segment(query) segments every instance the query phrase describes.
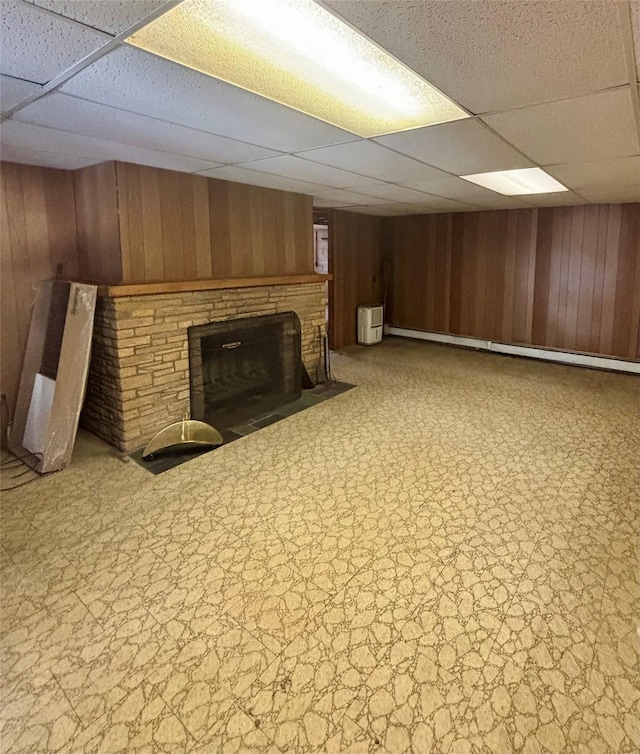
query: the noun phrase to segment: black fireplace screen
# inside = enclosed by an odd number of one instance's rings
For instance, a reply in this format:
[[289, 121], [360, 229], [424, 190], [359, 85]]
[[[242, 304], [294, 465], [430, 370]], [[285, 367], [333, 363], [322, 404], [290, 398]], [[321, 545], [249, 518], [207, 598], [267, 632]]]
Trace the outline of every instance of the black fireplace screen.
[[293, 312], [251, 317], [188, 327], [190, 375], [191, 417], [208, 423], [220, 430], [235, 426], [286, 403], [301, 397], [301, 331], [299, 317]]

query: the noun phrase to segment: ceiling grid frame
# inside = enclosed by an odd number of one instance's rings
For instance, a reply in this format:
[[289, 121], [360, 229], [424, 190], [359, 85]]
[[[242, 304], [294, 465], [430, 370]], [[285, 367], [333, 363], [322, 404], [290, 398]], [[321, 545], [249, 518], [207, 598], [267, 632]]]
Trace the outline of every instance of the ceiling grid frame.
[[[177, 122], [169, 116], [165, 119], [149, 112], [140, 112], [123, 107], [113, 102], [102, 102], [98, 99], [91, 99], [61, 88], [95, 64], [100, 64], [119, 48], [126, 47], [125, 38], [179, 3], [179, 0], [170, 0], [146, 14], [135, 23], [115, 34], [77, 19], [54, 12], [56, 0], [41, 0], [50, 7], [44, 7], [25, 0], [19, 0], [18, 4], [25, 3], [38, 9], [39, 13], [65, 19], [69, 22], [92, 31], [97, 31], [111, 37], [106, 43], [65, 69], [30, 95], [8, 108], [2, 115], [2, 120], [26, 126], [36, 124], [47, 129], [46, 124], [28, 119], [30, 106], [54, 92], [58, 92], [77, 101], [108, 108], [117, 116], [118, 112], [140, 116], [140, 123], [144, 125], [144, 119], [156, 125], [159, 136], [158, 143], [146, 149], [145, 159], [153, 161], [156, 152], [160, 163], [175, 162], [179, 169], [211, 176], [238, 168], [247, 181], [266, 182], [272, 179], [286, 190], [288, 185], [300, 188], [303, 193], [312, 193], [319, 200], [326, 202], [323, 206], [341, 206], [355, 211], [384, 212], [395, 207], [398, 212], [410, 213], [413, 206], [416, 212], [449, 211], [442, 207], [450, 207], [452, 211], [464, 211], [470, 208], [481, 210], [499, 208], [500, 200], [495, 197], [485, 198], [485, 207], [480, 203], [481, 199], [476, 197], [477, 204], [470, 204], [461, 194], [457, 198], [436, 194], [438, 179], [442, 180], [441, 190], [445, 190], [446, 178], [450, 183], [462, 174], [444, 168], [404, 151], [395, 144], [382, 143], [377, 139], [362, 139], [354, 135], [335, 134], [339, 140], [329, 143], [333, 135], [320, 135], [315, 140], [328, 142], [321, 146], [316, 145], [284, 152], [282, 142], [278, 147], [254, 143], [240, 136], [236, 138], [229, 136], [222, 128], [220, 133], [202, 128], [190, 123]], [[551, 173], [556, 165], [559, 173], [565, 171], [583, 176], [583, 183], [590, 176], [591, 183], [583, 186], [569, 185], [569, 196], [558, 202], [564, 204], [570, 201], [578, 203], [590, 203], [593, 196], [614, 201], [620, 196], [620, 201], [640, 201], [640, 177], [630, 185], [608, 184], [594, 180], [593, 176], [597, 174], [598, 161], [588, 160], [584, 153], [579, 160], [551, 163], [534, 159], [532, 154], [511, 138], [506, 136], [482, 118], [502, 114], [503, 110], [487, 110], [473, 113], [466, 102], [460, 100], [454, 92], [449, 92], [436, 82], [435, 86], [460, 104], [470, 115], [468, 119], [425, 127], [429, 129], [457, 123], [473, 123], [515, 155], [519, 155], [530, 167], [538, 167]], [[381, 172], [375, 179], [367, 175], [367, 169], [362, 173], [309, 159], [312, 152], [333, 147], [345, 147], [357, 151], [361, 143], [370, 143], [396, 156], [396, 164], [405, 166], [408, 172], [410, 163], [414, 165], [410, 172], [415, 174], [423, 169], [430, 178], [423, 181], [402, 179], [402, 169], [384, 176]], [[640, 3], [636, 1], [633, 9], [637, 16], [632, 14], [632, 0], [616, 0], [616, 17], [622, 43], [620, 54], [624, 56], [627, 81], [598, 92], [628, 91], [630, 96], [635, 130], [640, 132], [640, 100], [638, 82], [640, 67], [640, 51], [634, 47], [635, 19], [640, 19]], [[33, 164], [46, 163], [47, 159], [53, 159], [62, 166], [67, 158], [70, 165], [90, 161], [91, 157], [62, 152], [49, 151], [46, 144], [60, 142], [64, 133], [70, 145], [75, 138], [80, 145], [87, 135], [71, 130], [60, 131], [59, 127], [49, 125], [52, 141], [40, 141], [39, 131], [27, 128], [33, 136], [22, 144], [12, 143], [12, 138], [3, 138], [3, 146], [19, 160], [31, 160]], [[201, 168], [194, 170], [200, 158], [178, 152], [172, 143], [171, 133], [179, 134], [181, 128], [186, 135], [189, 130], [199, 132], [205, 155], [207, 140], [210, 136], [212, 145], [216, 137], [220, 140], [229, 140], [229, 148], [234, 147], [233, 141], [237, 143], [235, 159], [205, 159]], [[303, 161], [313, 163], [314, 167], [310, 167], [307, 174], [313, 177], [323, 174], [316, 169], [324, 164], [328, 169], [326, 176], [342, 174], [352, 174], [357, 185], [351, 186], [337, 186], [301, 178], [289, 178], [285, 175], [279, 176], [275, 173], [260, 171], [259, 167], [270, 167], [268, 160], [277, 160], [282, 156], [299, 159], [303, 168]], [[617, 176], [632, 176], [636, 159], [640, 159], [640, 148], [634, 146], [633, 154], [610, 157], [600, 161], [604, 170], [606, 162], [621, 164]], [[583, 92], [558, 99], [548, 99], [543, 102], [549, 105], [580, 100], [595, 93], [587, 94]], [[523, 206], [541, 206], [540, 197], [549, 196], [549, 207], [553, 204], [553, 194], [534, 197], [522, 196]], [[250, 148], [272, 153], [267, 156], [254, 156], [247, 159], [237, 159], [237, 154], [242, 154], [242, 145], [250, 152]], [[414, 196], [414, 201], [391, 201], [387, 204], [379, 204], [384, 200], [385, 186], [390, 195], [407, 197]], [[342, 14], [334, 9], [333, 5], [346, 5], [336, 0], [318, 3], [338, 17], [343, 18]], [[141, 146], [131, 144], [130, 140], [121, 142], [123, 153], [135, 155], [136, 149], [143, 150]], [[376, 37], [362, 31], [351, 20], [346, 19], [347, 24], [361, 33], [379, 47], [383, 47]], [[115, 143], [101, 137], [97, 140], [103, 143], [97, 153], [109, 153], [109, 143], [116, 149]], [[371, 204], [364, 205], [344, 203], [348, 196], [349, 200], [370, 196]], [[504, 112], [512, 113], [534, 107], [530, 104], [514, 105]], [[446, 7], [442, 0], [436, 0], [433, 4], [439, 11]], [[373, 181], [368, 184], [376, 194], [367, 195], [367, 184], [361, 182], [367, 179]], [[381, 7], [386, 3], [374, 1], [367, 4], [372, 8]], [[402, 63], [407, 64], [393, 49], [389, 53]], [[162, 146], [162, 127], [164, 123], [165, 127], [166, 148]], [[581, 50], [580, 55], [593, 54], [597, 55], [597, 51]], [[478, 0], [474, 11], [487, 0]], [[592, 167], [581, 172], [579, 166], [583, 165]], [[407, 6], [416, 5], [409, 0], [403, 0]], [[605, 6], [601, 0], [597, 0], [593, 5]], [[559, 8], [566, 0], [556, 0]], [[85, 140], [83, 150], [90, 151]], [[13, 77], [16, 82], [24, 82], [21, 78]], [[468, 0], [461, 0], [461, 5], [469, 4]], [[447, 191], [450, 195], [453, 190], [450, 185]], [[221, 149], [227, 142], [220, 141]], [[99, 157], [94, 162], [105, 161]], [[419, 200], [424, 197], [424, 203]]]

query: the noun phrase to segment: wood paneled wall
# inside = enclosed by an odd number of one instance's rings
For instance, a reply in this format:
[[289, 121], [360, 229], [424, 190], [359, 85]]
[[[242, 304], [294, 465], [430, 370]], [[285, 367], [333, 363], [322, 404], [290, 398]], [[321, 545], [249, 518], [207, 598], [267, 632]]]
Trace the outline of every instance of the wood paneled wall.
[[390, 218], [385, 220], [387, 244], [393, 260], [393, 291], [387, 319], [395, 326], [561, 349], [632, 358], [640, 357], [639, 343], [640, 313], [640, 204], [625, 204], [494, 211]]
[[[77, 172], [77, 194], [84, 202], [77, 207], [83, 229], [82, 258], [88, 257], [99, 235], [103, 240], [93, 257], [102, 268], [91, 267], [90, 279], [105, 283], [136, 283], [313, 273], [312, 224], [312, 197], [275, 190], [217, 180], [200, 176], [118, 162], [89, 167]], [[117, 230], [119, 268], [111, 256], [114, 222]], [[89, 241], [85, 255], [84, 238]]]
[[6, 396], [10, 415], [13, 415], [15, 400], [30, 323], [31, 311], [39, 282], [58, 276], [76, 279], [79, 272], [73, 178], [71, 172], [2, 162], [0, 171], [2, 188], [0, 226], [1, 294], [1, 393]]
[[293, 193], [219, 180], [209, 179], [209, 196], [213, 278], [263, 276], [297, 274], [310, 274], [314, 273], [313, 248], [313, 210], [311, 197]]
[[75, 190], [77, 221], [79, 265], [79, 273], [82, 280], [98, 283], [105, 283], [122, 278], [122, 261], [121, 257], [115, 163], [109, 162], [78, 170], [72, 173]]
[[122, 282], [127, 283], [185, 280], [212, 277], [211, 247], [209, 222], [208, 179], [201, 176], [118, 162], [116, 168], [122, 256]]
[[330, 345], [334, 350], [357, 343], [357, 305], [382, 303], [383, 293], [382, 218], [332, 209], [329, 213], [329, 272], [333, 274], [333, 280], [329, 285], [329, 333]]
[[626, 358], [640, 358], [639, 342], [640, 312], [640, 204], [622, 204], [564, 208], [540, 209], [536, 266], [535, 299], [532, 340], [535, 344], [557, 348], [614, 355]]

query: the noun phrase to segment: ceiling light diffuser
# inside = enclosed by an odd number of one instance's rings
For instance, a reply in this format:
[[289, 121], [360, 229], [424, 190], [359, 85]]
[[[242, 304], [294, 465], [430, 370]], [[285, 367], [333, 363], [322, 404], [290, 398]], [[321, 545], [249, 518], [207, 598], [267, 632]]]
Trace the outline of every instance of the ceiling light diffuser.
[[501, 194], [510, 196], [515, 195], [524, 195], [560, 192], [569, 190], [555, 179], [538, 167], [532, 168], [490, 172], [463, 176], [461, 178]]
[[155, 54], [273, 100], [363, 137], [372, 137], [468, 117], [467, 113], [425, 80], [313, 0], [185, 0], [129, 37], [126, 42]]

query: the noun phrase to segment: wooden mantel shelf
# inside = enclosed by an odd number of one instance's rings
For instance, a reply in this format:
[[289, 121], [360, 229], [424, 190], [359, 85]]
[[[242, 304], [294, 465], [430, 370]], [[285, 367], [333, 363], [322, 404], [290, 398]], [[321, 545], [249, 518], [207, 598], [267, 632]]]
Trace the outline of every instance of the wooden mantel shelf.
[[332, 279], [332, 275], [312, 274], [305, 275], [293, 275], [266, 277], [235, 278], [219, 279], [131, 284], [99, 286], [98, 295], [105, 297], [120, 297], [164, 294], [212, 290], [259, 287], [278, 285], [295, 285], [327, 282]]

